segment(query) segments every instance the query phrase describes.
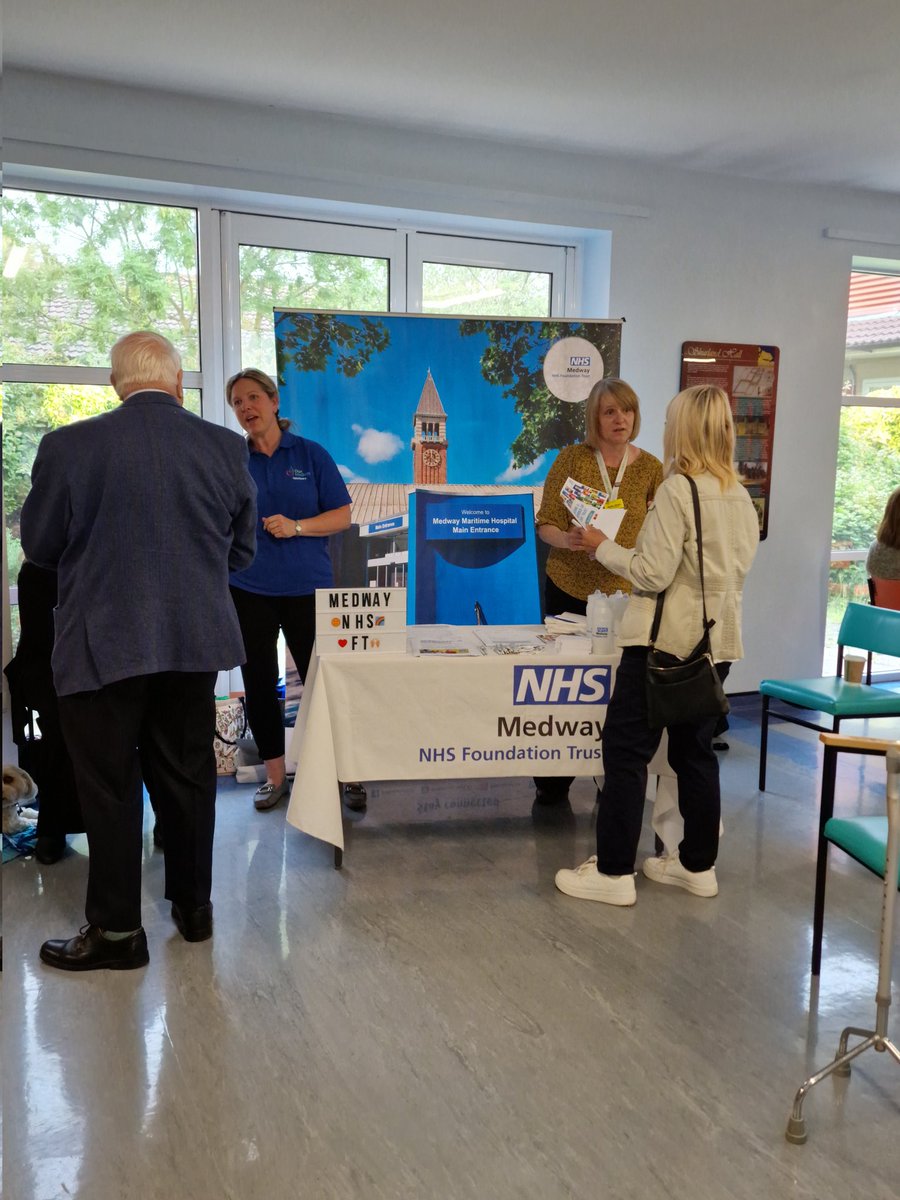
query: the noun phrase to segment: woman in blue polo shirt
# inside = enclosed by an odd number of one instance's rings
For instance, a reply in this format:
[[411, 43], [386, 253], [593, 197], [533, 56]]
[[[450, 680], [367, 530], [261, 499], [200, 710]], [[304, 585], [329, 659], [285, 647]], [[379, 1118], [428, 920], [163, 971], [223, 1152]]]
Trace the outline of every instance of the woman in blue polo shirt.
[[226, 397], [249, 440], [249, 470], [258, 488], [257, 555], [251, 567], [230, 576], [231, 590], [243, 634], [247, 660], [242, 669], [249, 724], [266, 768], [267, 779], [253, 797], [257, 810], [271, 810], [286, 793], [283, 720], [277, 694], [277, 638], [281, 629], [301, 677], [305, 675], [315, 638], [315, 589], [334, 586], [327, 537], [349, 527], [351, 497], [333, 460], [323, 446], [289, 432], [290, 421], [279, 417], [279, 398], [274, 381], [262, 371], [250, 367], [233, 376], [226, 385]]

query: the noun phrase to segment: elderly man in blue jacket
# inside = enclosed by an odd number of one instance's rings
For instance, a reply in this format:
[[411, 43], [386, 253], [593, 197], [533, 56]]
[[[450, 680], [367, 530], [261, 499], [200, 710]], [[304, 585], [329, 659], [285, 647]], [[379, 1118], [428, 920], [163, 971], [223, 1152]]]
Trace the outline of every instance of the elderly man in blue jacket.
[[201, 941], [212, 935], [211, 879], [216, 781], [214, 750], [216, 674], [244, 662], [244, 648], [228, 585], [229, 572], [247, 567], [255, 555], [256, 501], [243, 438], [184, 411], [180, 357], [166, 337], [138, 331], [121, 338], [113, 348], [111, 381], [122, 402], [114, 411], [49, 432], [40, 443], [21, 520], [21, 539], [26, 558], [58, 571], [59, 594], [52, 665], [61, 718], [82, 799], [90, 853], [85, 930], [70, 939], [46, 941], [40, 951], [43, 962], [66, 970], [131, 969], [148, 963], [147, 941], [141, 922], [142, 798], [141, 759], [150, 775], [153, 798], [165, 836], [165, 892], [175, 924], [187, 941]]

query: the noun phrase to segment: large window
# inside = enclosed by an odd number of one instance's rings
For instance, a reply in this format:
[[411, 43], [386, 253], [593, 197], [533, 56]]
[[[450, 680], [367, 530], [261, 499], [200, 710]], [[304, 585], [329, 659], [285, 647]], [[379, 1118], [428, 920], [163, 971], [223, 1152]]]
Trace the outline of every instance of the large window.
[[14, 584], [21, 558], [18, 522], [37, 445], [46, 431], [101, 411], [117, 402], [108, 383], [109, 348], [118, 337], [133, 329], [152, 328], [168, 335], [183, 355], [186, 406], [212, 420], [229, 421], [223, 398], [223, 378], [240, 367], [254, 365], [276, 375], [272, 313], [274, 306], [369, 311], [468, 313], [489, 316], [576, 316], [575, 247], [523, 237], [516, 241], [494, 223], [490, 237], [435, 232], [382, 219], [375, 210], [360, 215], [358, 224], [227, 212], [227, 206], [158, 204], [153, 195], [130, 198], [63, 194], [22, 187], [6, 190], [3, 200], [4, 425], [5, 495], [10, 581]]
[[3, 199], [4, 417], [3, 426], [4, 486], [10, 578], [15, 581], [21, 559], [18, 524], [38, 443], [46, 431], [111, 408], [118, 401], [108, 383], [110, 346], [126, 331], [150, 327], [168, 335], [182, 354], [185, 371], [185, 406], [200, 412], [200, 330], [197, 219], [196, 210], [127, 201], [6, 189]]
[[[829, 587], [825, 671], [835, 669], [837, 629], [848, 601], [869, 602], [865, 558], [882, 516], [889, 493], [900, 484], [900, 263], [865, 263], [855, 263], [851, 277]], [[873, 670], [896, 670], [896, 660], [875, 659]]]
[[226, 371], [253, 365], [276, 374], [272, 307], [319, 308], [353, 311], [399, 311], [534, 317], [566, 314], [567, 281], [571, 284], [570, 247], [556, 246], [383, 228], [265, 217], [237, 213], [224, 215], [222, 231], [223, 276], [225, 281]]

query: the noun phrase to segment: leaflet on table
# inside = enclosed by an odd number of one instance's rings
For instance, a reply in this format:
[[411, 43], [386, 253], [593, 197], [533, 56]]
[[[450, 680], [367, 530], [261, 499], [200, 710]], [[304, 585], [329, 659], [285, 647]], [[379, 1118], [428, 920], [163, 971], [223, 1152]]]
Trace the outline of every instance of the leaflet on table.
[[409, 651], [415, 656], [441, 655], [461, 657], [484, 656], [485, 646], [470, 628], [454, 626], [444, 627], [424, 627], [421, 632], [412, 627], [409, 636]]

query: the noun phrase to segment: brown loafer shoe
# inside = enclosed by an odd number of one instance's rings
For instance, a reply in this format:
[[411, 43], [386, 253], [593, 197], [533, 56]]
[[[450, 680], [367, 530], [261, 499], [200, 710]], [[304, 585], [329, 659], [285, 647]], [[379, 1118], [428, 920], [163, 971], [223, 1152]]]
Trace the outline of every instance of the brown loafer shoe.
[[343, 785], [343, 794], [344, 802], [349, 810], [356, 812], [361, 812], [367, 810], [367, 795], [365, 787], [361, 784], [357, 782], [347, 783]]

